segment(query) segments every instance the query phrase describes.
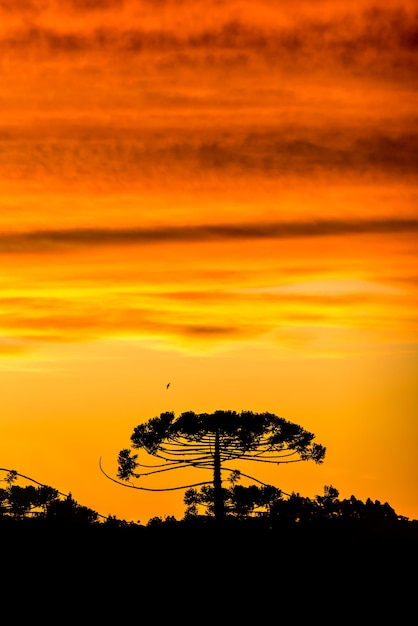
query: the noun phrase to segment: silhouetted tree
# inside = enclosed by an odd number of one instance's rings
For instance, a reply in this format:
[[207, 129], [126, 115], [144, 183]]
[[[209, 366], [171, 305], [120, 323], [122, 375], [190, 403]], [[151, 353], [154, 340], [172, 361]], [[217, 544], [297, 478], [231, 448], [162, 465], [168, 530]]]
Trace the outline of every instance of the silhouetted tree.
[[[224, 465], [229, 461], [247, 461], [280, 464], [312, 460], [316, 463], [322, 463], [326, 452], [325, 447], [314, 442], [315, 435], [299, 426], [271, 413], [264, 413], [225, 411], [218, 410], [213, 413], [204, 413], [184, 412], [177, 417], [171, 412], [165, 412], [136, 427], [131, 436], [131, 449], [122, 449], [118, 456], [118, 477], [122, 482], [108, 476], [100, 466], [104, 474], [113, 481], [128, 487], [153, 491], [165, 491], [169, 489], [154, 489], [132, 483], [132, 479], [140, 479], [154, 474], [192, 467], [211, 471], [213, 479], [193, 484], [176, 487], [170, 489], [188, 489], [198, 486], [210, 485], [212, 489], [203, 493], [212, 500], [211, 507], [216, 520], [223, 519], [225, 512], [225, 503], [226, 493], [222, 486], [222, 471], [228, 471], [234, 481], [242, 476], [251, 477], [233, 468]], [[151, 466], [138, 461], [138, 454], [132, 453], [135, 449], [144, 451], [160, 461]], [[139, 467], [145, 471], [136, 472]]]
[[[24, 518], [33, 517], [58, 520], [62, 522], [73, 522], [87, 524], [92, 524], [97, 522], [99, 518], [108, 519], [88, 507], [80, 505], [73, 499], [71, 494], [64, 494], [53, 488], [15, 471], [0, 467], [0, 471], [5, 472], [7, 476], [1, 481], [7, 484], [7, 488], [0, 488], [0, 518]], [[19, 478], [37, 484], [33, 485], [21, 486], [14, 484]]]
[[50, 503], [58, 499], [60, 493], [51, 487], [38, 483], [37, 487], [30, 485], [24, 487], [14, 484], [20, 475], [14, 470], [6, 470], [0, 467], [0, 471], [7, 472], [6, 477], [2, 480], [7, 484], [7, 488], [0, 488], [0, 515], [4, 516], [25, 517], [34, 514], [45, 514]]
[[324, 485], [324, 494], [321, 496], [317, 495], [315, 499], [318, 508], [322, 517], [329, 516], [327, 517], [339, 516], [339, 501], [338, 499], [339, 493], [337, 489], [331, 485]]
[[82, 525], [91, 524], [98, 521], [98, 513], [88, 507], [78, 504], [73, 498], [71, 494], [70, 494], [63, 500], [56, 500], [49, 505], [46, 514], [46, 518], [52, 520], [62, 523]]

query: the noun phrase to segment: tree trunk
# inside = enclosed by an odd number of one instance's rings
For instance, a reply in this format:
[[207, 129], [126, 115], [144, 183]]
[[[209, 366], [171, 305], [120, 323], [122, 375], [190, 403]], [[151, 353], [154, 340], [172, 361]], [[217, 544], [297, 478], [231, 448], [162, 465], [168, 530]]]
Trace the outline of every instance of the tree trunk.
[[219, 431], [216, 429], [215, 440], [214, 465], [214, 479], [213, 483], [214, 489], [214, 516], [217, 521], [223, 521], [225, 512], [224, 509], [224, 502], [222, 490], [221, 472], [220, 451]]

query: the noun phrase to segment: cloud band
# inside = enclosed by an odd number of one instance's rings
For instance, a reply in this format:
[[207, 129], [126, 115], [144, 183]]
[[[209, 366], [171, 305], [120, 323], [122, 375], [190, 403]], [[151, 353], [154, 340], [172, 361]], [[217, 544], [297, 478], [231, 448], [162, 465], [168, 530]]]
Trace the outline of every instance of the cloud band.
[[277, 240], [299, 238], [312, 238], [336, 236], [380, 235], [409, 234], [418, 232], [418, 219], [382, 218], [384, 219], [348, 220], [320, 220], [300, 222], [277, 222], [230, 224], [214, 224], [190, 226], [169, 226], [153, 228], [122, 228], [118, 229], [90, 228], [51, 230], [37, 230], [29, 232], [0, 234], [0, 253], [16, 252], [35, 252], [76, 247], [140, 245], [144, 244], [209, 242], [216, 241], [231, 241], [263, 239]]

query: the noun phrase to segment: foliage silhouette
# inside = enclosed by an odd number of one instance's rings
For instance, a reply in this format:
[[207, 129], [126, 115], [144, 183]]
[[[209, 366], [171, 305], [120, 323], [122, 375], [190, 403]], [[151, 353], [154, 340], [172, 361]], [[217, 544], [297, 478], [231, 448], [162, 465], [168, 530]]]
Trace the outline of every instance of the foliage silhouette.
[[[394, 545], [418, 547], [418, 521], [397, 514], [389, 504], [367, 498], [365, 503], [354, 496], [340, 501], [338, 490], [332, 486], [325, 486], [323, 495], [311, 499], [296, 493], [286, 494], [271, 486], [248, 486], [234, 485], [229, 489], [224, 490], [225, 503], [231, 514], [226, 517], [223, 527], [225, 540], [257, 542], [261, 540], [274, 543], [276, 539], [301, 542], [321, 541], [325, 544], [331, 541], [342, 542], [362, 540], [384, 541]], [[126, 540], [128, 545], [139, 539], [156, 541], [162, 545], [169, 545], [177, 539], [186, 543], [196, 540], [218, 540], [216, 521], [212, 515], [198, 515], [193, 505], [213, 506], [212, 486], [203, 486], [199, 493], [186, 492], [185, 501], [189, 501], [189, 508], [181, 521], [172, 516], [151, 518], [146, 525], [120, 520], [113, 516], [104, 517], [87, 507], [78, 505], [70, 494], [66, 495], [17, 472], [0, 468], [8, 474], [4, 480], [9, 487], [0, 490], [0, 530], [10, 533], [15, 530], [19, 531], [19, 541], [26, 536], [28, 540], [37, 542], [43, 529], [49, 537], [52, 530], [64, 530], [68, 539], [80, 537], [79, 531], [98, 531], [88, 535], [89, 540], [99, 541], [103, 538], [116, 541], [115, 548]], [[38, 484], [38, 489], [16, 488], [15, 482], [20, 477]], [[145, 531], [152, 534], [146, 538]], [[20, 530], [27, 534], [22, 537]]]
[[[74, 500], [71, 493], [65, 494], [52, 487], [42, 484], [34, 479], [19, 473], [15, 470], [10, 470], [6, 468], [0, 468], [6, 475], [3, 481], [8, 486], [0, 489], [0, 519], [8, 518], [10, 517], [17, 520], [26, 519], [30, 517], [42, 518], [49, 521], [64, 523], [92, 524], [100, 519], [115, 523], [116, 518], [107, 518], [88, 507], [80, 505]], [[21, 486], [14, 483], [19, 479], [31, 482], [38, 486], [31, 485]]]
[[[206, 501], [211, 500], [209, 510], [218, 521], [223, 520], [226, 514], [225, 499], [227, 495], [222, 486], [222, 471], [228, 472], [233, 483], [243, 476], [263, 483], [236, 469], [225, 466], [228, 461], [246, 461], [279, 464], [312, 460], [316, 463], [323, 463], [326, 450], [324, 446], [314, 442], [314, 434], [293, 423], [268, 412], [263, 413], [226, 411], [197, 414], [191, 411], [182, 413], [176, 418], [173, 412], [165, 412], [136, 427], [131, 435], [132, 449], [122, 449], [118, 456], [118, 480], [107, 475], [100, 464], [102, 472], [113, 481], [133, 488], [154, 491], [164, 491], [174, 489], [192, 489], [198, 486], [212, 486], [203, 492]], [[212, 471], [212, 479], [197, 483], [169, 488], [158, 489], [132, 484], [132, 479], [138, 479], [156, 474], [190, 467]], [[131, 450], [141, 449], [161, 462], [150, 465], [138, 462], [138, 455]], [[188, 497], [198, 496], [196, 492], [189, 491]], [[137, 473], [139, 467], [145, 470]]]
[[[281, 499], [283, 492], [279, 489], [270, 485], [251, 485], [247, 486], [239, 485], [234, 485], [230, 488], [223, 488], [222, 491], [225, 511], [238, 519], [245, 519], [254, 515], [260, 515], [271, 510], [274, 504]], [[191, 488], [186, 491], [184, 497], [184, 502], [187, 506], [186, 510], [185, 517], [197, 516], [201, 507], [210, 515], [214, 515], [214, 488], [209, 485], [205, 485], [199, 490]]]
[[[23, 517], [32, 514], [46, 514], [48, 507], [62, 495], [56, 489], [42, 484], [28, 477], [18, 473], [16, 470], [9, 470], [5, 468], [0, 468], [0, 471], [6, 472], [6, 477], [2, 480], [7, 484], [7, 488], [0, 488], [0, 516], [10, 515], [16, 518]], [[29, 485], [24, 487], [14, 484], [19, 477], [37, 484], [38, 486]]]

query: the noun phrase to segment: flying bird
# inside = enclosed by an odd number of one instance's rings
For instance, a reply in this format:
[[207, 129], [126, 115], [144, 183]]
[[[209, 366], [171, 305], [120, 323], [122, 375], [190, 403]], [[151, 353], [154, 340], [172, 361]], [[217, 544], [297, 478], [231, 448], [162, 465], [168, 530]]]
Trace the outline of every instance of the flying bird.
[[166, 386], [167, 390], [169, 388], [171, 383], [168, 383]]

